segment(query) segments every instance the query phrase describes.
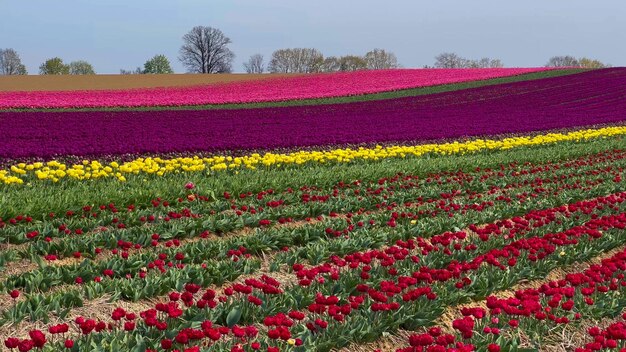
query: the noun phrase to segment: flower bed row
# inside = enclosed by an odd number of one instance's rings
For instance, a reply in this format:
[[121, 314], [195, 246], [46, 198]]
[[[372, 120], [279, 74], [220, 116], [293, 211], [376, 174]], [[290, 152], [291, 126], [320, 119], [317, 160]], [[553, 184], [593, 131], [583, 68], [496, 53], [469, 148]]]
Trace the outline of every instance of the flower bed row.
[[435, 144], [425, 144], [410, 146], [393, 146], [369, 148], [304, 151], [281, 154], [269, 152], [262, 155], [257, 153], [239, 157], [225, 156], [202, 158], [196, 156], [170, 159], [152, 158], [139, 158], [130, 162], [120, 163], [114, 161], [109, 163], [101, 163], [95, 160], [70, 165], [56, 161], [25, 163], [19, 163], [6, 170], [0, 170], [0, 183], [9, 184], [21, 184], [44, 180], [57, 182], [63, 179], [90, 180], [113, 177], [125, 182], [127, 177], [144, 177], [150, 175], [162, 176], [167, 174], [183, 172], [217, 172], [230, 170], [266, 168], [307, 164], [330, 164], [339, 163], [370, 162], [392, 158], [403, 158], [410, 156], [466, 154], [494, 150], [504, 150], [516, 148], [620, 136], [626, 134], [626, 126], [615, 126], [595, 129], [586, 129], [565, 133], [548, 133], [531, 136], [512, 137], [499, 140], [479, 139], [470, 141]]

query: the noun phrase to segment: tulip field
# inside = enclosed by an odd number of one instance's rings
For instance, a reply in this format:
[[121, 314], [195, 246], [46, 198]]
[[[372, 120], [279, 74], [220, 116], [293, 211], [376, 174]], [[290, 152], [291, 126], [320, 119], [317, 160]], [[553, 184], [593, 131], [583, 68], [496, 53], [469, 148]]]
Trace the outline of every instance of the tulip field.
[[285, 77], [162, 88], [0, 92], [0, 351], [398, 351], [626, 351], [626, 68], [549, 70], [537, 69], [391, 70]]

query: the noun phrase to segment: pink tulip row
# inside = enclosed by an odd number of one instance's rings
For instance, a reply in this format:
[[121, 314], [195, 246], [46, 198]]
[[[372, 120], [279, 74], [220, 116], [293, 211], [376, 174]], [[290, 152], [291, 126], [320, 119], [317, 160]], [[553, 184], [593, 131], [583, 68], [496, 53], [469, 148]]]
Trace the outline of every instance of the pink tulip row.
[[25, 108], [87, 108], [110, 107], [173, 106], [252, 103], [338, 97], [367, 94], [496, 78], [543, 71], [550, 68], [496, 68], [494, 69], [403, 69], [362, 71], [346, 73], [315, 74], [284, 78], [271, 78], [259, 80], [197, 86], [116, 90], [68, 91], [0, 92], [0, 109]]

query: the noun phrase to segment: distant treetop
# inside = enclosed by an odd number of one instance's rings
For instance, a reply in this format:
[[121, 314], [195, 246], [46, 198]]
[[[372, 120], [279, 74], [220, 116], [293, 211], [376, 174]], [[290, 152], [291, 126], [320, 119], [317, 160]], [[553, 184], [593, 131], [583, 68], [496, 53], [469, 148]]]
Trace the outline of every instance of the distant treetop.
[[74, 61], [69, 64], [70, 74], [75, 75], [91, 75], [95, 74], [95, 71], [92, 65], [86, 61], [82, 60], [77, 60], [79, 61]]
[[40, 65], [39, 70], [40, 75], [61, 75], [70, 73], [70, 69], [69, 65], [64, 64], [62, 59], [58, 57], [54, 57], [45, 61], [45, 62]]
[[145, 62], [143, 72], [141, 73], [148, 74], [170, 74], [174, 73], [173, 69], [172, 69], [169, 61], [166, 56], [162, 55], [155, 55], [154, 57]]

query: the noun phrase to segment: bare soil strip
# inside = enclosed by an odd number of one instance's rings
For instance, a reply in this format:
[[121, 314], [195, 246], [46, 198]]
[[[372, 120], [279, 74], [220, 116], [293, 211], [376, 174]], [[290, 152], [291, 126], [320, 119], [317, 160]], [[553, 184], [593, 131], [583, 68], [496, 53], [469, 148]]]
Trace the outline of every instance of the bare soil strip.
[[337, 352], [371, 352], [375, 351], [386, 352], [395, 352], [396, 350], [407, 346], [408, 337], [414, 332], [403, 330], [399, 330], [392, 334], [384, 336], [373, 342], [364, 344], [353, 344], [338, 350], [334, 350]]
[[37, 75], [15, 76], [0, 76], [0, 91], [66, 91], [89, 90], [116, 90], [138, 88], [176, 87], [237, 82], [274, 78], [292, 77], [299, 76], [299, 74], [157, 74], [123, 75], [107, 74], [105, 75]]
[[[579, 347], [583, 347], [586, 343], [593, 342], [593, 338], [587, 333], [588, 329], [594, 326], [598, 326], [602, 329], [606, 329], [609, 325], [623, 320], [621, 318], [611, 319], [606, 318], [598, 321], [592, 320], [583, 320], [580, 325], [565, 324], [557, 326], [550, 334], [544, 337], [545, 342], [541, 347], [540, 351], [559, 352], [570, 352]], [[533, 346], [529, 344], [530, 339], [522, 335], [522, 343], [519, 348], [530, 348]]]

